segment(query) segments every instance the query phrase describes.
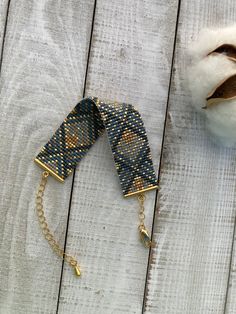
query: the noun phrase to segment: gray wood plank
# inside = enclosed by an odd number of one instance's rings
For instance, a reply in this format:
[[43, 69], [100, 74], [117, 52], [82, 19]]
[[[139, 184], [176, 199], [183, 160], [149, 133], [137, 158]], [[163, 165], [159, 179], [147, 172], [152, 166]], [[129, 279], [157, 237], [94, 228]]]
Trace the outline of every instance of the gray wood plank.
[[[232, 314], [236, 313], [236, 302], [235, 298], [236, 292], [236, 214], [234, 220], [234, 225], [232, 241], [232, 249], [230, 259], [230, 264], [228, 276], [228, 282], [226, 294], [225, 303], [224, 314]], [[235, 208], [236, 203], [235, 198], [235, 196], [232, 202], [232, 206]], [[234, 189], [234, 193], [235, 195], [235, 191]], [[235, 18], [234, 21], [235, 23]]]
[[[236, 226], [234, 224], [234, 235], [232, 244], [232, 248], [230, 265], [228, 283], [227, 292], [225, 302], [225, 310], [224, 314], [234, 314], [236, 311], [236, 303], [235, 299], [236, 287], [236, 243], [236, 234], [235, 236], [236, 229], [235, 231]], [[235, 203], [234, 201], [234, 205], [235, 207]]]
[[235, 149], [228, 149], [215, 145], [206, 131], [204, 118], [200, 116], [190, 107], [190, 97], [186, 87], [185, 76], [186, 58], [186, 48], [202, 27], [209, 26], [219, 27], [230, 24], [235, 20], [236, 12], [234, 2], [229, 0], [223, 1], [192, 1], [183, 0], [181, 6], [173, 78], [171, 86], [170, 103], [164, 145], [164, 152], [161, 170], [160, 187], [154, 231], [154, 238], [158, 243], [158, 247], [152, 250], [145, 302], [144, 313], [167, 314], [188, 314], [207, 313], [223, 314], [227, 288], [234, 226], [235, 210], [235, 182], [236, 176]]
[[[34, 157], [60, 124], [67, 113], [71, 110], [82, 95], [85, 75], [94, 1], [76, 1], [70, 0], [65, 2], [47, 1], [12, 0], [10, 8], [3, 58], [0, 86], [0, 99], [1, 103], [0, 126], [1, 145], [0, 156], [1, 189], [0, 194], [0, 236], [1, 240], [0, 253], [0, 295], [1, 313], [48, 313], [56, 313], [59, 283], [61, 273], [62, 261], [56, 257], [44, 239], [39, 228], [35, 211], [35, 194], [41, 171], [33, 162]], [[71, 177], [64, 186], [50, 178], [45, 198], [45, 205], [49, 223], [60, 242], [64, 242], [71, 185]]]
[[[81, 265], [82, 275], [80, 279], [74, 277], [67, 265], [64, 269], [59, 309], [59, 313], [103, 313], [141, 313], [148, 258], [148, 252], [139, 241], [137, 229], [137, 217], [138, 207], [136, 199], [123, 199], [106, 136], [103, 136], [96, 144], [81, 163], [76, 173], [69, 228], [67, 246], [68, 251], [78, 251], [78, 258]], [[157, 171], [159, 162], [167, 97], [178, 1], [173, 0], [169, 1], [135, 0], [128, 1], [122, 0], [115, 1], [105, 0], [98, 0], [96, 9], [94, 30], [86, 91], [86, 95], [96, 95], [100, 97], [133, 103], [140, 110], [145, 122]], [[154, 204], [155, 192], [149, 192], [146, 208], [147, 224], [151, 228]]]
[[[0, 0], [0, 61], [1, 59], [2, 51], [5, 32], [6, 22], [7, 24], [7, 18], [8, 10], [9, 0]], [[1, 63], [0, 65], [1, 67]]]

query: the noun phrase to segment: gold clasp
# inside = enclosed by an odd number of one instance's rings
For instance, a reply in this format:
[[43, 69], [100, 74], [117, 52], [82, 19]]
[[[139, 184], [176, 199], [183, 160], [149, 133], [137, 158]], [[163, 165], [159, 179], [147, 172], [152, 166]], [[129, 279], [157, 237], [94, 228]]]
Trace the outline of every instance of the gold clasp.
[[139, 228], [140, 238], [145, 247], [150, 248], [152, 245], [151, 237], [150, 236], [148, 232], [148, 231], [144, 225], [143, 226], [139, 226]]
[[144, 193], [140, 193], [138, 196], [139, 206], [140, 206], [139, 211], [139, 224], [138, 229], [140, 234], [140, 238], [145, 247], [149, 248], [154, 246], [151, 240], [151, 238], [147, 229], [144, 224], [145, 217], [144, 210], [144, 204], [145, 198], [146, 198]]

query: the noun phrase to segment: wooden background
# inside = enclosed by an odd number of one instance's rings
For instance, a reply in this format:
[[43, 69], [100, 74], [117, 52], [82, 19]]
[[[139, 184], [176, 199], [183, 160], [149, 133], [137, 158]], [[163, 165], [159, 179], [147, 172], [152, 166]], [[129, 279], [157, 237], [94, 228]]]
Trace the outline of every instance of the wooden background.
[[[147, 313], [152, 314], [236, 314], [236, 265], [235, 224], [236, 150], [219, 147], [213, 144], [205, 129], [205, 120], [191, 109], [189, 95], [185, 88], [184, 75], [186, 64], [186, 46], [195, 38], [202, 27], [230, 25], [236, 20], [236, 8], [234, 0], [63, 0], [0, 0], [0, 109], [0, 187], [0, 314], [46, 313], [115, 314]], [[137, 203], [135, 199], [122, 199], [106, 137], [102, 137], [82, 162], [72, 177], [63, 186], [50, 177], [45, 198], [46, 210], [49, 222], [61, 243], [66, 245], [66, 250], [75, 254], [80, 262], [83, 273], [80, 279], [75, 277], [68, 266], [55, 256], [41, 235], [34, 208], [34, 198], [41, 171], [32, 161], [42, 145], [46, 142], [67, 114], [84, 94], [134, 103], [139, 109], [145, 122], [160, 183], [160, 190], [157, 196], [150, 191], [146, 207], [147, 221], [158, 246], [150, 251], [144, 249], [138, 240], [137, 229]]]

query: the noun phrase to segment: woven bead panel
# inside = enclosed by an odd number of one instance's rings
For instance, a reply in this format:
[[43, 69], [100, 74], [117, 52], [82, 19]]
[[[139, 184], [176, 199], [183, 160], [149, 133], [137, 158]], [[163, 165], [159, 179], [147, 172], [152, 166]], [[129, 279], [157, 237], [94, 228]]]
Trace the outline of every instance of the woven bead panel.
[[157, 181], [153, 165], [147, 137], [143, 123], [140, 114], [132, 105], [123, 103], [112, 103], [104, 102], [96, 98], [91, 97], [81, 100], [69, 114], [49, 141], [41, 150], [35, 160], [41, 167], [47, 170], [59, 180], [64, 181], [95, 142], [98, 137], [106, 130], [114, 159], [116, 168], [124, 196], [132, 195], [150, 189], [157, 188]]

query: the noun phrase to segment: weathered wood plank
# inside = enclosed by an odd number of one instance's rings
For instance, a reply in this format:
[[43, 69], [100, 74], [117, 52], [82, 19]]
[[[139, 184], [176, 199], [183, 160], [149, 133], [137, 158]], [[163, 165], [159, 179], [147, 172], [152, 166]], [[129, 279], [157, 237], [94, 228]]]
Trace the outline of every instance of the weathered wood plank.
[[9, 0], [0, 0], [0, 61], [1, 59], [2, 51], [2, 47], [4, 39], [5, 32], [5, 28], [7, 21], [8, 8]]
[[[230, 265], [227, 291], [225, 303], [225, 313], [223, 314], [234, 314], [236, 311], [236, 303], [235, 299], [236, 289], [236, 273], [235, 275], [236, 269], [236, 245], [235, 228], [234, 230], [234, 239], [232, 245], [232, 252], [231, 261]], [[235, 208], [235, 204], [234, 202], [234, 206]], [[236, 227], [235, 225], [234, 228]]]
[[235, 156], [236, 150], [223, 148], [213, 144], [206, 130], [204, 120], [190, 106], [190, 98], [185, 86], [184, 77], [184, 72], [186, 65], [186, 47], [202, 27], [227, 25], [235, 21], [236, 11], [233, 1], [208, 1], [204, 0], [194, 1], [181, 0], [181, 6], [174, 71], [171, 88], [170, 103], [164, 146], [164, 153], [160, 181], [161, 188], [158, 199], [158, 214], [156, 218], [154, 230], [154, 238], [158, 243], [158, 247], [152, 251], [152, 260], [149, 271], [145, 304], [145, 313], [166, 314], [182, 314], [209, 313], [220, 314], [224, 313], [224, 306], [228, 280], [228, 276], [235, 215], [235, 189], [236, 169]]
[[[35, 193], [39, 180], [41, 171], [32, 161], [38, 150], [47, 141], [64, 117], [82, 95], [87, 58], [94, 1], [68, 1], [64, 2], [50, 1], [30, 1], [26, 0], [16, 1], [11, 0], [2, 67], [0, 99], [1, 103], [0, 126], [1, 145], [0, 156], [1, 161], [0, 166], [1, 179], [0, 230], [1, 245], [0, 250], [0, 303], [1, 313], [56, 313], [58, 292], [62, 263], [60, 259], [55, 256], [44, 239], [39, 228], [34, 208]], [[49, 222], [62, 244], [64, 240], [71, 185], [71, 179], [63, 186], [51, 178], [45, 198], [46, 210]]]
[[[59, 313], [141, 313], [148, 257], [148, 250], [144, 249], [138, 239], [137, 226], [137, 214], [138, 208], [136, 199], [123, 199], [106, 136], [103, 136], [90, 151], [79, 167], [75, 179], [67, 246], [68, 251], [78, 250], [78, 256], [82, 271], [81, 279], [75, 278], [66, 265], [64, 272], [60, 301]], [[96, 95], [102, 98], [114, 99], [135, 104], [142, 114], [145, 122], [152, 149], [156, 169], [158, 169], [168, 88], [178, 1], [174, 0], [169, 1], [135, 0], [128, 1], [122, 0], [115, 1], [101, 0], [97, 4], [93, 38], [86, 91], [87, 95]], [[148, 193], [148, 199], [146, 207], [147, 223], [151, 227], [154, 204], [155, 193]]]

